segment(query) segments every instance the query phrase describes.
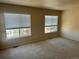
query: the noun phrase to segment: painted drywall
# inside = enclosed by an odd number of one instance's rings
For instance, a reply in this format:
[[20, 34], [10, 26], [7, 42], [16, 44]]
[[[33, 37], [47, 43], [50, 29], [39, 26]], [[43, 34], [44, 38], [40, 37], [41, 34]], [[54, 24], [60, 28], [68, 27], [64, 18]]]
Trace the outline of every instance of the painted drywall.
[[[0, 10], [3, 14], [4, 12], [11, 13], [18, 13], [29, 14], [33, 15], [31, 17], [31, 26], [32, 30], [31, 28], [32, 34], [32, 36], [30, 37], [26, 37], [15, 39], [10, 40], [6, 40], [5, 35], [3, 35], [2, 42], [4, 46], [2, 47], [5, 48], [10, 47], [18, 45], [20, 45], [31, 42], [35, 41], [44, 40], [50, 38], [52, 38], [56, 36], [59, 36], [59, 29], [58, 32], [53, 33], [49, 34], [45, 34], [44, 31], [44, 15], [56, 15], [60, 16], [61, 15], [61, 11], [54, 10], [44, 9], [31, 7], [19, 6], [7, 4], [0, 4]], [[1, 27], [0, 29], [2, 29]], [[2, 30], [1, 32], [3, 32]], [[60, 20], [60, 17], [59, 18]], [[3, 19], [4, 19], [4, 18], [3, 17]], [[2, 19], [1, 18], [1, 20], [2, 20]], [[4, 27], [4, 29], [5, 29], [5, 28]]]
[[61, 26], [61, 36], [65, 37], [66, 38], [79, 41], [79, 7], [73, 7], [73, 8], [66, 10], [62, 13], [62, 17]]

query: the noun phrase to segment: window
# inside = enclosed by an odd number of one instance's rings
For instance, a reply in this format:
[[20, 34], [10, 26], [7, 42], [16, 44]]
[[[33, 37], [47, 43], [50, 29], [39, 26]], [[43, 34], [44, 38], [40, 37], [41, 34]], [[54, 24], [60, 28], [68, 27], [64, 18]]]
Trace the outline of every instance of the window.
[[4, 13], [5, 22], [6, 34], [6, 38], [9, 39], [20, 37], [26, 36], [30, 36], [31, 34], [31, 16], [27, 14], [22, 14], [8, 13]]
[[47, 16], [46, 14], [45, 19], [45, 33], [57, 32], [58, 28], [57, 30], [58, 24], [58, 16]]

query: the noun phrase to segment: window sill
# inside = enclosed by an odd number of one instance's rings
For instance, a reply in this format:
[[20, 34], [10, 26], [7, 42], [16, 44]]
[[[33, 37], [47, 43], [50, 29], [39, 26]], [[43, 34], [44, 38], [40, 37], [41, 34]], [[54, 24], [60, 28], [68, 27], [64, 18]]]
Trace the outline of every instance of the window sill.
[[32, 36], [30, 35], [28, 36], [23, 36], [12, 38], [6, 38], [6, 40], [15, 40], [24, 38], [28, 38]]

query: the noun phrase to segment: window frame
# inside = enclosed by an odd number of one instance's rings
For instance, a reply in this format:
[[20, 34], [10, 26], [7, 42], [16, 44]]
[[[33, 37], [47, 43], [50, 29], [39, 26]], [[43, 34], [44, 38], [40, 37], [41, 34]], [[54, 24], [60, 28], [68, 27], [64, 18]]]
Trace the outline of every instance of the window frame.
[[[53, 15], [49, 14], [51, 15], [47, 14], [49, 15], [44, 15], [44, 33], [47, 34], [55, 33], [59, 31], [59, 15]], [[57, 16], [57, 25], [47, 25], [45, 26], [45, 16]], [[57, 26], [57, 31], [51, 32], [53, 31], [46, 33], [45, 32], [45, 27], [51, 27], [53, 26]]]
[[[10, 13], [13, 14], [19, 14], [30, 15], [30, 26], [24, 27], [20, 27], [10, 28], [6, 28], [5, 26], [5, 32], [6, 40], [18, 39], [18, 38], [31, 37], [32, 35], [32, 14], [28, 13]], [[9, 38], [7, 38], [7, 35], [6, 30], [10, 30], [11, 29], [19, 29], [19, 37]], [[20, 29], [24, 29], [22, 28], [30, 28], [30, 32], [31, 32], [29, 36], [25, 35], [26, 36], [20, 36]], [[4, 17], [4, 22], [5, 20], [5, 15]], [[2, 13], [5, 14], [7, 12]], [[9, 12], [8, 11], [8, 13], [9, 13]]]

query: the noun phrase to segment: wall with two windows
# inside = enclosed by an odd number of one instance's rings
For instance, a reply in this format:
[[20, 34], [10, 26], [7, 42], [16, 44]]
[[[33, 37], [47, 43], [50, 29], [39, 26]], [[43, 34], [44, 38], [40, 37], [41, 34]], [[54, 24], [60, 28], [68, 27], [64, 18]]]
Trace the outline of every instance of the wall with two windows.
[[46, 9], [31, 7], [20, 6], [7, 4], [0, 4], [0, 11], [1, 13], [0, 18], [1, 16], [0, 21], [1, 21], [0, 26], [1, 24], [0, 30], [1, 28], [0, 33], [1, 36], [0, 37], [1, 38], [0, 40], [2, 48], [13, 47], [11, 46], [21, 45], [27, 43], [36, 41], [43, 40], [59, 36], [60, 31], [59, 27], [60, 29], [60, 21], [61, 11]]

